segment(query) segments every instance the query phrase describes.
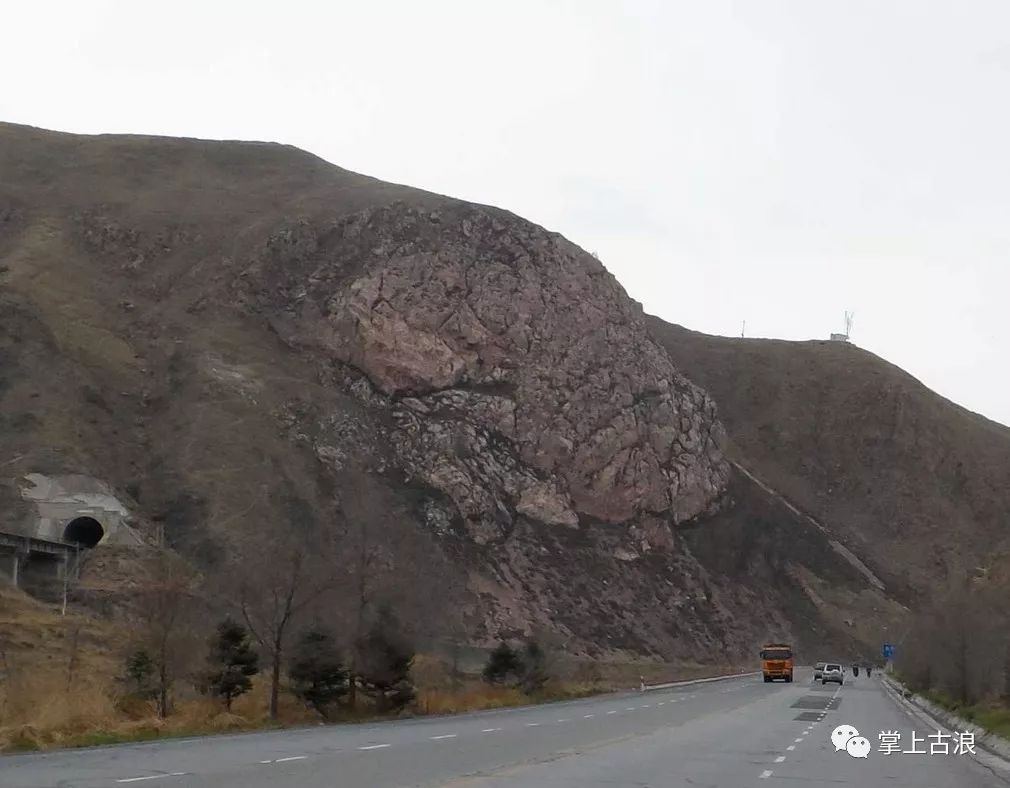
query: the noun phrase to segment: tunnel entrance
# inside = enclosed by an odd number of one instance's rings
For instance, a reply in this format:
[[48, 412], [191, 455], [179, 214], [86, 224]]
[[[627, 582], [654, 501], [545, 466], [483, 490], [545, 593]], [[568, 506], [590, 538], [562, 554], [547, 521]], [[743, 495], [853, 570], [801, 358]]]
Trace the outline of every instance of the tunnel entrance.
[[64, 541], [80, 545], [85, 548], [92, 548], [98, 545], [105, 534], [104, 527], [93, 517], [83, 516], [70, 521], [65, 527], [63, 537]]

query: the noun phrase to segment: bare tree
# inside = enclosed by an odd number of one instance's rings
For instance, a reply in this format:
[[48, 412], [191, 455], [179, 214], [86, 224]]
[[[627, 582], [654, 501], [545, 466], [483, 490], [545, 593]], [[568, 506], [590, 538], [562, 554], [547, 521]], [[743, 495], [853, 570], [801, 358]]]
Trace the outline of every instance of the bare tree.
[[1000, 690], [998, 678], [1002, 672], [1004, 658], [1002, 628], [993, 615], [995, 608], [989, 590], [962, 579], [952, 584], [948, 592], [919, 614], [899, 652], [897, 667], [902, 676], [917, 690], [939, 689], [945, 692], [958, 705], [972, 705]]
[[166, 718], [170, 712], [172, 688], [184, 665], [188, 662], [192, 650], [188, 648], [189, 636], [185, 631], [186, 615], [191, 608], [194, 597], [192, 576], [176, 556], [166, 551], [160, 551], [153, 563], [150, 580], [138, 593], [140, 620], [138, 639], [151, 656], [156, 668], [157, 710], [159, 718]]
[[269, 714], [271, 719], [278, 719], [279, 699], [282, 666], [291, 631], [301, 617], [331, 584], [332, 580], [315, 561], [309, 561], [306, 546], [292, 541], [280, 552], [265, 545], [254, 555], [247, 557], [236, 573], [240, 578], [237, 603], [247, 627], [270, 661], [270, 687]]
[[362, 674], [367, 672], [363, 642], [380, 608], [387, 605], [406, 626], [403, 635], [418, 644], [446, 630], [444, 625], [456, 612], [448, 600], [457, 590], [452, 570], [426, 534], [417, 528], [415, 516], [398, 497], [373, 476], [362, 470], [348, 470], [342, 478], [342, 494], [331, 535], [333, 542], [331, 569], [337, 573], [332, 589], [335, 596], [331, 609], [340, 610], [345, 617], [343, 629], [348, 633], [349, 705], [355, 709]]
[[352, 542], [353, 568], [350, 574], [353, 579], [353, 590], [351, 598], [352, 616], [352, 637], [350, 651], [348, 704], [354, 710], [357, 703], [357, 690], [361, 671], [362, 643], [365, 633], [366, 615], [373, 601], [373, 592], [378, 586], [377, 570], [381, 565], [382, 556], [373, 538], [375, 512], [362, 505], [359, 498], [344, 511], [345, 517], [350, 514], [348, 540]]

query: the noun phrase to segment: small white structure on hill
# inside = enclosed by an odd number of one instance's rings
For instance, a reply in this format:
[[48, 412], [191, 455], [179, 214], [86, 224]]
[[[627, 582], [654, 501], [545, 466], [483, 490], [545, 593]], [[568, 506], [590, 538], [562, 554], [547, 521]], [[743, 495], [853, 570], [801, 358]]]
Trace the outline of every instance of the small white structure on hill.
[[839, 341], [848, 342], [850, 337], [851, 329], [855, 313], [846, 311], [845, 314], [845, 333], [830, 333], [830, 341]]

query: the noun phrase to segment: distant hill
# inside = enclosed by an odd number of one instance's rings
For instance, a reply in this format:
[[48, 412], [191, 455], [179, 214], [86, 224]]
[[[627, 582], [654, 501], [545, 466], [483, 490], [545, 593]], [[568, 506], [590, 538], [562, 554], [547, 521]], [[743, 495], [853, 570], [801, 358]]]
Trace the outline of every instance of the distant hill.
[[711, 393], [730, 437], [730, 455], [808, 514], [816, 518], [863, 559], [899, 598], [910, 603], [994, 562], [1003, 562], [1010, 551], [1010, 429], [951, 403], [893, 365], [850, 343], [825, 341], [794, 342], [708, 336], [649, 317], [651, 335], [666, 348], [676, 366]]

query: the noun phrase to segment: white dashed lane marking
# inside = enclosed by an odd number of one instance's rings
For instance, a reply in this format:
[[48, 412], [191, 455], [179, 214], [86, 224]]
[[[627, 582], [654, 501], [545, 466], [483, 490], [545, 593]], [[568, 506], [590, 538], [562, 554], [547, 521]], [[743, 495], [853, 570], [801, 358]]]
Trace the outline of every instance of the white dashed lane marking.
[[783, 756], [779, 756], [775, 758], [775, 763], [781, 763], [785, 761], [787, 757]]
[[760, 774], [759, 778], [762, 779], [766, 779], [772, 776], [773, 772], [770, 770], [765, 770]]
[[387, 748], [391, 747], [391, 744], [386, 743], [382, 744], [370, 745], [358, 747], [358, 750], [365, 751]]
[[583, 715], [583, 719], [589, 719], [594, 718], [595, 715], [593, 714], [585, 714], [587, 715]]
[[481, 733], [485, 733], [496, 732], [503, 730], [500, 728], [489, 728], [487, 729], [482, 729]]
[[448, 739], [456, 738], [458, 734], [445, 734], [443, 735], [431, 736], [430, 739], [434, 741]]
[[612, 715], [617, 713], [617, 711], [616, 710], [612, 710], [605, 713], [608, 715]]
[[788, 751], [794, 751], [796, 748], [795, 744], [791, 745], [790, 745], [786, 748], [787, 750]]
[[187, 773], [181, 772], [177, 773], [173, 773], [153, 775], [135, 777], [118, 779], [115, 781], [118, 783], [129, 783], [159, 779], [171, 777], [183, 776]]
[[537, 727], [541, 725], [541, 723], [537, 723], [536, 722], [532, 723], [527, 723], [526, 726], [529, 727]]

